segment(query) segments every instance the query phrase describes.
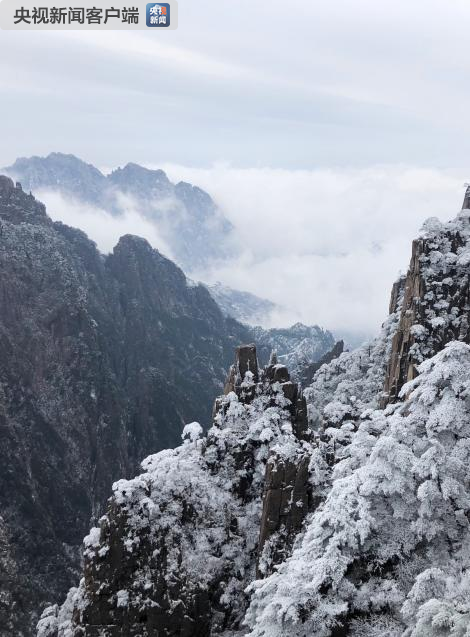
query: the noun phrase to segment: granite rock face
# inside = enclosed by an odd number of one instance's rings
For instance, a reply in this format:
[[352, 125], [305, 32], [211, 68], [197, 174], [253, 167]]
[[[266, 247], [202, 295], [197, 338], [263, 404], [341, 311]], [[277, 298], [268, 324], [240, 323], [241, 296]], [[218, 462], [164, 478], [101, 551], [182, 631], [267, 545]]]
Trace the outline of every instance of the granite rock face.
[[[470, 342], [469, 325], [470, 299], [470, 197], [467, 191], [463, 209], [452, 222], [428, 219], [413, 246], [409, 272], [393, 286], [389, 315], [376, 339], [352, 352], [344, 352], [315, 372], [310, 386], [305, 389], [311, 425], [319, 445], [310, 456], [309, 479], [315, 497], [322, 498], [299, 532], [291, 551], [269, 575], [255, 582], [245, 620], [249, 637], [305, 637], [310, 634], [325, 637], [395, 636], [400, 637], [447, 637], [468, 632], [470, 624], [470, 599], [468, 583], [470, 422], [469, 415]], [[270, 481], [275, 512], [290, 468], [286, 466]]]
[[[274, 352], [264, 368], [253, 344], [239, 346], [222, 395], [215, 401], [212, 426], [204, 437], [200, 424], [192, 422], [183, 429], [183, 445], [148, 457], [142, 464], [144, 472], [132, 480], [116, 481], [107, 511], [85, 539], [83, 578], [61, 606], [49, 606], [38, 623], [38, 637], [157, 637], [177, 635], [279, 637], [393, 635], [451, 637], [456, 626], [468, 630], [470, 599], [468, 594], [469, 480], [469, 330], [470, 208], [465, 207], [455, 220], [446, 224], [430, 219], [413, 247], [410, 271], [393, 286], [389, 315], [376, 339], [352, 352], [343, 352], [340, 342], [314, 374], [310, 386], [303, 391]], [[0, 524], [0, 549], [9, 544]]]
[[267, 462], [263, 502], [263, 508], [260, 527], [260, 535], [258, 552], [257, 579], [265, 577], [272, 573], [275, 566], [285, 560], [289, 554], [296, 536], [300, 531], [309, 507], [311, 496], [308, 479], [309, 456], [306, 454], [297, 458], [295, 462], [290, 459], [286, 459], [274, 453]]
[[0, 177], [0, 567], [0, 636], [30, 635], [41, 608], [47, 601], [61, 598], [78, 576], [80, 561], [79, 548], [89, 524], [103, 513], [113, 480], [134, 475], [141, 459], [150, 453], [179, 443], [183, 423], [198, 419], [207, 423], [210, 419], [210, 406], [219, 392], [236, 343], [250, 338], [243, 326], [225, 318], [205, 288], [189, 283], [182, 271], [141, 239], [129, 235], [122, 237], [112, 254], [105, 258], [82, 232], [48, 219], [44, 206], [6, 177]]
[[451, 340], [470, 341], [469, 323], [470, 293], [468, 270], [470, 243], [469, 194], [467, 190], [462, 211], [455, 221], [443, 224], [436, 219], [429, 219], [423, 229], [422, 236], [413, 241], [410, 265], [406, 276], [395, 283], [392, 290], [389, 313], [399, 312], [399, 325], [392, 342], [392, 349], [387, 368], [382, 405], [396, 401], [404, 384], [417, 376], [417, 366], [425, 359], [435, 355]]
[[344, 352], [344, 341], [341, 340], [336, 342], [333, 348], [321, 357], [319, 361], [312, 363], [305, 368], [300, 381], [305, 388], [311, 384], [316, 373], [322, 366], [330, 363]]
[[145, 473], [130, 481], [122, 480], [115, 484], [107, 513], [86, 539], [84, 578], [77, 589], [71, 589], [67, 602], [60, 608], [55, 606], [48, 609], [39, 622], [40, 637], [91, 636], [207, 636], [240, 629], [248, 599], [245, 590], [260, 570], [265, 574], [287, 553], [308, 509], [308, 442], [297, 437], [295, 424], [303, 397], [296, 387], [293, 403], [284, 396], [290, 382], [287, 370], [273, 361], [264, 369], [258, 368], [256, 348], [250, 345], [236, 348], [236, 359], [226, 384], [226, 394], [217, 399], [214, 410], [214, 423], [205, 438], [199, 438], [200, 429], [193, 423], [182, 432], [185, 441], [181, 447], [149, 457], [142, 463]]
[[11, 223], [17, 224], [30, 221], [35, 224], [50, 225], [52, 224], [51, 220], [47, 217], [44, 205], [34, 199], [33, 195], [25, 196], [20, 183], [15, 183], [8, 177], [0, 174], [0, 195], [2, 202], [2, 219]]

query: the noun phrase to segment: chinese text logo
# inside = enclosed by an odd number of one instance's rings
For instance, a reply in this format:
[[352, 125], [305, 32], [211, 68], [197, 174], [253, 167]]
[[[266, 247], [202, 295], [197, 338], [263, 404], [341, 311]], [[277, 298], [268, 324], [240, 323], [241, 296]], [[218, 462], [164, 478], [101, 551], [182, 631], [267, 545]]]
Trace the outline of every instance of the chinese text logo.
[[108, 24], [116, 20], [129, 24], [139, 24], [139, 12], [137, 7], [118, 9], [113, 7], [104, 9], [95, 7], [91, 8], [81, 8], [79, 7], [66, 9], [65, 7], [60, 8], [54, 7], [50, 8], [46, 7], [35, 7], [31, 9], [23, 7], [16, 10], [14, 17], [14, 24], [24, 23], [37, 25], [41, 24], [62, 25], [77, 23], [81, 25], [87, 24], [92, 25]]
[[148, 27], [168, 27], [170, 24], [170, 5], [167, 3], [153, 3], [147, 4], [146, 19], [146, 23]]

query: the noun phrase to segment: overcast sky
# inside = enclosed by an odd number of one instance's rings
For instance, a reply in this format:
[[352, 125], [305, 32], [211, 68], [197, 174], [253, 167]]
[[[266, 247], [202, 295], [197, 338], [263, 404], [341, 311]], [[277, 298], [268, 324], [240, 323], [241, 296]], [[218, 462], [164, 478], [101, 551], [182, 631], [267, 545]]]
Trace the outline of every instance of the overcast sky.
[[128, 161], [206, 164], [226, 159], [238, 165], [313, 168], [326, 165], [366, 165], [396, 161], [443, 168], [467, 162], [470, 150], [470, 41], [470, 3], [466, 0], [311, 0], [207, 1], [179, 0], [179, 30], [162, 32], [0, 32], [1, 114], [8, 126], [2, 126], [1, 165], [9, 164], [17, 155], [42, 154], [62, 148], [102, 165], [116, 165]]
[[[341, 301], [341, 289], [357, 302], [350, 322], [370, 328], [384, 315], [391, 278], [407, 265], [410, 241], [427, 212], [447, 219], [459, 209], [463, 179], [470, 179], [470, 3], [466, 0], [371, 0], [211, 1], [179, 0], [179, 30], [163, 32], [0, 32], [0, 113], [3, 118], [0, 165], [10, 165], [16, 157], [60, 151], [73, 153], [105, 169], [132, 161], [169, 168], [172, 178], [192, 178], [213, 194], [245, 236], [251, 220], [258, 241], [262, 236], [263, 222], [276, 219], [266, 231], [271, 247], [262, 247], [237, 269], [219, 273], [219, 278], [277, 297], [298, 298], [298, 310], [304, 319], [339, 323], [349, 310]], [[274, 291], [267, 284], [269, 267], [278, 267], [279, 280]], [[367, 277], [351, 291], [351, 269]], [[285, 231], [286, 219], [298, 230], [300, 241]], [[314, 282], [293, 289], [293, 279]], [[315, 310], [315, 304], [330, 308], [328, 313]], [[315, 294], [315, 303], [304, 299]]]

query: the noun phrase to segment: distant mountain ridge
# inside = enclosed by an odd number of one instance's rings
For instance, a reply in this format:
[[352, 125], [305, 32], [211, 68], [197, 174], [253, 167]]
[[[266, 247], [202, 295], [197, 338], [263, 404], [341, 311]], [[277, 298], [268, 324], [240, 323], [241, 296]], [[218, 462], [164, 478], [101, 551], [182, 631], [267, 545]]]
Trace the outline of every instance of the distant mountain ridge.
[[45, 600], [61, 596], [74, 581], [79, 569], [79, 545], [91, 518], [96, 521], [103, 511], [112, 482], [119, 477], [132, 475], [146, 454], [179, 444], [183, 423], [199, 420], [209, 426], [213, 399], [221, 391], [236, 343], [259, 341], [260, 358], [267, 362], [273, 348], [290, 361], [301, 341], [307, 354], [318, 358], [328, 350], [333, 338], [327, 331], [298, 325], [288, 330], [256, 330], [224, 315], [204, 285], [194, 284], [174, 263], [152, 248], [146, 240], [129, 234], [122, 237], [110, 255], [103, 256], [83, 232], [50, 219], [43, 204], [6, 177], [0, 177], [0, 435], [0, 573], [0, 637], [30, 635], [38, 611]]
[[[153, 170], [131, 163], [106, 175], [92, 165], [70, 154], [52, 153], [45, 157], [18, 158], [13, 165], [5, 169], [6, 173], [22, 184], [23, 189], [34, 192], [48, 190], [56, 192], [80, 202], [99, 207], [117, 216], [124, 214], [129, 202], [147, 219], [154, 223], [158, 232], [169, 246], [175, 261], [188, 273], [229, 257], [234, 246], [232, 227], [206, 192], [186, 182], [172, 183], [163, 170]], [[259, 327], [250, 328], [251, 340], [255, 340], [263, 363], [267, 362], [271, 350], [275, 349], [296, 378], [302, 376], [302, 368], [316, 362], [334, 346], [334, 340], [330, 333], [316, 326], [308, 327], [298, 324], [290, 328], [269, 331]], [[271, 301], [218, 283], [206, 287], [225, 315], [253, 327], [265, 324], [276, 309], [283, 310]]]
[[331, 351], [335, 344], [335, 339], [332, 333], [316, 325], [308, 326], [298, 322], [289, 327], [281, 328], [265, 328], [263, 325], [277, 309], [281, 313], [281, 308], [271, 301], [259, 297], [251, 293], [235, 290], [220, 283], [207, 286], [211, 294], [227, 317], [235, 318], [248, 326], [252, 335], [252, 340], [257, 343], [259, 357], [263, 364], [267, 363], [271, 352], [275, 351], [280, 361], [290, 368], [292, 377], [299, 381], [305, 376], [308, 367], [316, 364]]
[[122, 215], [130, 208], [134, 209], [145, 218], [156, 226], [158, 233], [171, 250], [171, 256], [187, 273], [205, 267], [210, 263], [225, 258], [232, 253], [234, 240], [232, 225], [204, 190], [185, 182], [172, 183], [163, 170], [152, 170], [131, 162], [106, 176], [95, 167], [72, 155], [55, 152], [43, 157], [18, 158], [14, 164], [0, 171], [20, 182], [25, 190], [35, 193], [42, 190], [50, 190], [77, 201], [101, 208], [116, 216]]
[[316, 325], [312, 326], [307, 326], [301, 323], [296, 323], [290, 327], [265, 329], [259, 326], [252, 328], [253, 340], [257, 343], [259, 351], [275, 351], [280, 362], [289, 368], [292, 376], [295, 380], [300, 381], [304, 375], [306, 368], [315, 363], [332, 350], [335, 345], [335, 339], [332, 333]]
[[54, 595], [62, 595], [75, 579], [79, 563], [79, 545], [91, 518], [101, 516], [112, 482], [122, 475], [133, 475], [143, 457], [152, 451], [179, 444], [183, 424], [197, 419], [209, 423], [213, 398], [220, 392], [236, 343], [250, 341], [253, 335], [242, 325], [224, 316], [204, 286], [191, 283], [176, 265], [152, 248], [146, 240], [130, 235], [123, 236], [110, 255], [104, 257], [82, 231], [51, 221], [43, 205], [6, 177], [0, 177], [0, 474], [0, 637], [30, 635], [39, 606]]
[[249, 325], [264, 325], [271, 315], [278, 307], [274, 302], [251, 293], [233, 289], [219, 282], [207, 286], [212, 296], [216, 301], [226, 316], [229, 316]]

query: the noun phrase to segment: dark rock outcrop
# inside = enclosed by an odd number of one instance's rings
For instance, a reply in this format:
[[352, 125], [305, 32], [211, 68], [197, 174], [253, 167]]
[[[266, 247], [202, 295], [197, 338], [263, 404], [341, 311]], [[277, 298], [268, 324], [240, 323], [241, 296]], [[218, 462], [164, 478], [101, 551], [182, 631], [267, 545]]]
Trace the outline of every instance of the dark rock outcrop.
[[304, 370], [301, 377], [301, 382], [303, 387], [309, 386], [312, 382], [315, 374], [323, 365], [328, 364], [343, 353], [344, 349], [344, 341], [340, 340], [335, 344], [333, 348], [320, 358], [320, 360], [309, 365]]
[[116, 482], [107, 513], [86, 539], [84, 578], [79, 588], [71, 591], [67, 602], [61, 609], [50, 607], [39, 623], [39, 637], [126, 636], [195, 636], [206, 637], [240, 629], [247, 603], [246, 586], [256, 577], [256, 570], [265, 574], [288, 552], [308, 509], [308, 456], [305, 445], [295, 434], [297, 404], [302, 403], [301, 393], [296, 387], [294, 404], [285, 398], [284, 386], [290, 382], [287, 370], [273, 361], [268, 367], [258, 370], [255, 346], [237, 347], [235, 363], [230, 372], [225, 396], [218, 398], [214, 411], [214, 425], [204, 439], [198, 439], [195, 422], [189, 426], [190, 437], [179, 449], [149, 457], [142, 465], [146, 472], [133, 480]]
[[289, 555], [294, 539], [301, 528], [305, 517], [308, 511], [309, 499], [308, 473], [309, 459], [307, 454], [298, 457], [294, 462], [275, 453], [270, 458], [266, 466], [265, 489], [263, 499], [263, 509], [260, 526], [260, 534], [258, 552], [257, 577], [262, 578], [272, 573], [274, 566], [282, 562]]
[[470, 209], [470, 185], [467, 184], [466, 190], [462, 207], [463, 210]]
[[231, 366], [225, 385], [224, 390], [225, 395], [235, 390], [240, 397], [242, 394], [241, 385], [245, 378], [247, 371], [251, 374], [252, 385], [258, 382], [259, 378], [258, 371], [258, 362], [255, 344], [243, 345], [236, 348], [236, 359], [235, 364]]
[[416, 376], [416, 361], [411, 353], [414, 339], [411, 329], [413, 325], [420, 322], [421, 314], [422, 300], [425, 293], [424, 282], [420, 272], [420, 257], [424, 254], [425, 244], [423, 239], [412, 241], [412, 255], [408, 272], [406, 278], [395, 283], [392, 289], [390, 304], [390, 313], [396, 311], [398, 299], [402, 291], [403, 298], [398, 329], [392, 341], [392, 349], [388, 366], [384, 389], [385, 396], [383, 405], [396, 400], [403, 385]]
[[397, 400], [405, 383], [415, 378], [417, 374], [416, 366], [441, 350], [451, 340], [470, 342], [469, 320], [470, 300], [470, 290], [468, 272], [470, 235], [469, 200], [469, 189], [467, 189], [462, 211], [455, 221], [443, 225], [436, 219], [431, 219], [426, 223], [421, 237], [413, 241], [410, 265], [406, 276], [395, 283], [392, 290], [389, 313], [400, 311], [398, 328], [393, 339], [387, 369], [382, 406]]
[[[289, 553], [296, 535], [299, 531], [308, 509], [309, 499], [308, 474], [309, 459], [307, 454], [300, 454], [294, 460], [279, 453], [274, 452], [267, 462], [263, 498], [263, 503], [258, 550], [257, 577], [267, 576]], [[288, 402], [286, 408], [290, 414], [294, 434], [299, 441], [309, 439], [307, 409], [306, 401], [299, 386], [291, 380], [287, 368], [277, 362], [277, 355], [273, 352], [268, 365], [263, 369], [262, 378], [271, 385], [278, 384]], [[235, 364], [231, 367], [225, 388], [225, 393], [235, 392], [241, 402], [248, 403], [256, 396], [256, 384], [258, 380], [258, 363], [255, 345], [237, 347]], [[216, 401], [215, 413], [218, 413], [219, 401]], [[247, 371], [251, 382], [247, 382]]]
[[30, 222], [36, 225], [52, 225], [52, 221], [47, 217], [44, 205], [37, 201], [32, 195], [26, 196], [18, 182], [15, 186], [13, 181], [8, 177], [0, 175], [0, 194], [2, 209], [2, 219], [11, 223], [17, 224]]
[[183, 424], [197, 419], [208, 423], [212, 401], [220, 391], [235, 343], [250, 339], [245, 327], [224, 317], [204, 286], [190, 284], [181, 270], [139, 237], [123, 236], [111, 255], [105, 258], [82, 232], [48, 219], [44, 206], [6, 177], [0, 177], [0, 506], [0, 636], [29, 635], [44, 602], [61, 597], [78, 576], [79, 547], [91, 520], [102, 515], [114, 479], [134, 475], [141, 459], [149, 453], [179, 444]]
[[[291, 380], [287, 366], [277, 363], [277, 355], [273, 351], [268, 365], [263, 368], [261, 378], [259, 374], [259, 366], [256, 347], [254, 344], [238, 346], [236, 352], [235, 364], [231, 366], [224, 388], [224, 395], [234, 391], [241, 402], [248, 403], [257, 395], [259, 381], [267, 382], [271, 385], [278, 384], [288, 402], [288, 409], [291, 414], [294, 431], [298, 440], [308, 437], [307, 405], [300, 386]], [[218, 414], [218, 407], [220, 400], [216, 400], [214, 408], [214, 415]]]

